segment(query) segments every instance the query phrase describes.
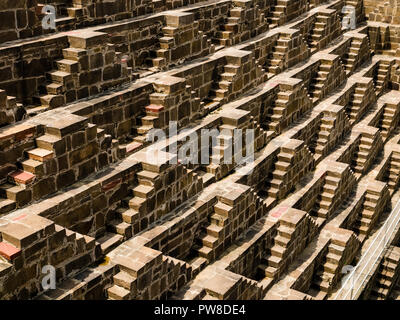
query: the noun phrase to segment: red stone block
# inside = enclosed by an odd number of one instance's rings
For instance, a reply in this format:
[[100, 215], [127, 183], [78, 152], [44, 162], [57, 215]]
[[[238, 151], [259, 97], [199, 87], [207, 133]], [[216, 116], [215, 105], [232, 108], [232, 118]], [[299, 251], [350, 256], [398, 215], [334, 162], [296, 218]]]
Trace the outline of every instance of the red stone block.
[[153, 104], [146, 106], [146, 111], [153, 112], [159, 112], [163, 110], [164, 108], [164, 106], [160, 105], [156, 105]]
[[21, 250], [17, 248], [10, 244], [4, 242], [0, 242], [0, 255], [4, 257], [8, 260], [11, 261], [15, 259], [21, 252]]
[[16, 171], [9, 174], [9, 175], [14, 182], [22, 184], [28, 184], [32, 182], [35, 178], [35, 175], [31, 173], [24, 171]]

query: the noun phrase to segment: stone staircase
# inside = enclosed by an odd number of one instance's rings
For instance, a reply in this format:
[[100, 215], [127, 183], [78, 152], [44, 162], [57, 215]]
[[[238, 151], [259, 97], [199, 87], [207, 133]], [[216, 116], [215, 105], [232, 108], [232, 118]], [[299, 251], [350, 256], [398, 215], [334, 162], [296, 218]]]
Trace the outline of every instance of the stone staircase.
[[218, 180], [225, 176], [235, 167], [234, 152], [234, 145], [233, 141], [234, 137], [234, 130], [237, 129], [236, 127], [228, 124], [224, 124], [219, 126], [219, 130], [223, 130], [217, 137], [217, 143], [212, 149], [212, 154], [210, 158], [210, 164], [206, 166], [206, 172], [211, 174], [215, 176], [216, 180]]
[[283, 24], [285, 22], [286, 18], [286, 9], [288, 5], [291, 1], [289, 0], [277, 0], [271, 5], [269, 17], [268, 15], [267, 20], [269, 24], [269, 28], [271, 29], [278, 26]]
[[224, 241], [225, 232], [228, 233], [228, 229], [230, 226], [230, 220], [232, 217], [233, 207], [226, 204], [220, 201], [218, 201], [214, 207], [214, 213], [210, 216], [209, 220], [209, 224], [204, 228], [204, 232], [199, 238], [199, 247], [200, 248], [196, 249], [198, 256], [202, 257], [206, 259], [210, 262], [215, 260], [217, 254], [222, 252], [216, 248]]
[[392, 131], [395, 126], [396, 121], [398, 118], [398, 112], [399, 114], [398, 106], [397, 104], [387, 103], [386, 102], [383, 110], [383, 114], [379, 122], [379, 127], [381, 130], [382, 139], [385, 141], [386, 139]]
[[[23, 284], [18, 281], [21, 272], [23, 273], [25, 281], [30, 281], [32, 288], [25, 293], [27, 297], [31, 298], [44, 291], [40, 284], [42, 279], [37, 277], [35, 272], [29, 272], [32, 268], [40, 270], [49, 263], [35, 249], [40, 246], [42, 250], [47, 250], [51, 264], [56, 269], [56, 278], [57, 286], [64, 280], [73, 276], [99, 259], [99, 250], [94, 238], [78, 233], [63, 227], [43, 217], [27, 214], [29, 215], [20, 215], [18, 219], [10, 220], [8, 227], [1, 230], [2, 236], [1, 244], [2, 248], [7, 247], [16, 254], [7, 258], [0, 257], [0, 271], [4, 260], [6, 260], [9, 273], [0, 273], [0, 281], [12, 281], [14, 290], [18, 292]], [[30, 223], [36, 227], [24, 228], [25, 233], [21, 236], [21, 224]], [[2, 299], [10, 300], [6, 294], [3, 290], [0, 295]], [[33, 244], [26, 239], [40, 239], [40, 241]]]
[[389, 296], [397, 281], [398, 277], [398, 272], [400, 264], [400, 248], [395, 246], [390, 246], [382, 259], [377, 276], [376, 277], [375, 284], [372, 289], [369, 299], [374, 300], [386, 300]]
[[[52, 121], [44, 127], [44, 134], [32, 140], [23, 151], [21, 159], [15, 162], [15, 171], [9, 171], [7, 178], [0, 186], [0, 212], [4, 213], [23, 206], [34, 200], [38, 200], [47, 195], [55, 192], [75, 182], [78, 174], [83, 178], [99, 169], [98, 155], [103, 151], [113, 153], [116, 157], [117, 141], [113, 144], [101, 144], [106, 140], [112, 142], [111, 136], [106, 135], [104, 130], [98, 129], [96, 125], [87, 123], [84, 118], [71, 116], [60, 128], [60, 122]], [[81, 165], [86, 161], [92, 161], [90, 167]]]
[[[208, 263], [213, 261], [223, 254], [228, 247], [249, 227], [249, 221], [255, 221], [265, 214], [262, 200], [252, 189], [247, 186], [239, 185], [234, 185], [225, 193], [217, 196], [218, 201], [213, 208], [213, 212], [208, 217], [207, 223], [202, 227], [200, 235], [196, 238], [196, 242], [192, 249], [196, 256], [206, 259]], [[242, 190], [242, 194], [238, 194], [238, 190]]]
[[122, 53], [116, 52], [113, 44], [107, 44], [107, 34], [99, 32], [87, 32], [84, 36], [75, 31], [69, 37], [70, 47], [63, 50], [63, 59], [56, 61], [57, 69], [47, 73], [47, 83], [39, 88], [40, 95], [32, 98], [34, 105], [28, 108], [27, 113], [31, 116], [63, 105], [101, 92], [107, 88], [121, 84], [130, 80], [129, 72], [131, 72], [131, 68], [124, 67], [121, 63], [121, 59]]
[[[191, 279], [192, 267], [185, 262], [168, 256], [158, 254], [156, 257], [143, 254], [137, 252], [129, 257], [119, 256], [115, 259], [119, 267], [119, 271], [113, 277], [113, 285], [107, 289], [107, 295], [109, 300], [144, 300], [166, 298], [173, 294], [185, 284], [185, 281], [178, 281], [183, 274], [188, 282]], [[142, 283], [147, 281], [153, 282], [157, 284], [159, 289], [149, 292]], [[150, 280], [148, 272], [154, 276]], [[157, 252], [148, 248], [144, 248], [148, 251]], [[161, 278], [163, 278], [163, 285], [161, 285]]]
[[275, 168], [272, 172], [272, 179], [269, 180], [267, 189], [265, 190], [269, 197], [275, 198], [279, 198], [280, 190], [284, 184], [285, 178], [293, 163], [294, 163], [295, 155], [291, 150], [287, 150], [283, 149], [278, 155], [277, 160], [278, 160], [275, 164]]
[[391, 63], [387, 61], [383, 60], [379, 61], [378, 67], [373, 79], [374, 80], [375, 88], [376, 95], [378, 96], [382, 94], [386, 88], [389, 82], [390, 69]]
[[[248, 134], [248, 130], [254, 130], [253, 150], [258, 150], [264, 146], [267, 139], [267, 134], [248, 112], [240, 111], [234, 112], [236, 113], [230, 112], [231, 118], [228, 116], [223, 118], [223, 125], [218, 126], [219, 134], [216, 138], [216, 145], [211, 148], [210, 153], [211, 154], [210, 163], [205, 169], [207, 173], [214, 175], [216, 180], [219, 180], [224, 177], [237, 166], [243, 164], [241, 161], [249, 152], [245, 149], [250, 147], [246, 145], [246, 134]], [[242, 149], [237, 150], [238, 146]], [[236, 141], [241, 138], [241, 141]]]
[[[122, 236], [124, 240], [128, 239], [139, 232], [144, 230], [151, 224], [158, 220], [163, 214], [171, 211], [182, 202], [182, 199], [186, 200], [194, 195], [196, 188], [200, 186], [200, 179], [194, 171], [187, 169], [184, 165], [180, 164], [151, 165], [145, 163], [142, 171], [137, 172], [138, 185], [132, 189], [132, 193], [122, 200], [120, 205], [114, 212], [107, 223], [107, 228], [109, 232]], [[166, 206], [161, 206], [160, 199], [165, 197]], [[163, 181], [167, 181], [169, 182], [164, 184], [168, 190], [162, 190]]]
[[309, 86], [309, 94], [312, 99], [314, 103], [319, 100], [323, 97], [323, 89], [328, 78], [328, 76], [332, 68], [332, 64], [329, 64], [323, 61], [321, 61], [321, 63], [316, 74], [312, 79]]
[[363, 132], [361, 135], [360, 141], [356, 152], [353, 156], [351, 163], [351, 167], [354, 172], [360, 174], [365, 173], [373, 162], [373, 154], [379, 151], [380, 142], [379, 135], [379, 131], [374, 132]]
[[163, 98], [167, 98], [167, 94], [159, 93], [153, 93], [149, 95], [151, 104], [145, 107], [146, 115], [139, 119], [141, 125], [136, 127], [136, 131], [138, 135], [134, 137], [134, 141], [142, 146], [148, 145], [151, 141], [148, 138], [148, 134], [150, 130], [160, 128], [161, 124], [160, 117], [164, 117], [163, 116], [165, 112], [165, 108], [163, 104]]
[[198, 57], [210, 53], [210, 41], [207, 41], [207, 38], [199, 28], [199, 22], [194, 20], [194, 14], [187, 12], [178, 12], [170, 11], [165, 15], [166, 21], [166, 26], [162, 28], [163, 36], [159, 38], [159, 42], [160, 48], [150, 53], [154, 56], [147, 59], [148, 64], [153, 67], [154, 71], [165, 70], [170, 65], [174, 65], [179, 64], [191, 56]]
[[388, 177], [387, 175], [388, 181], [388, 187], [391, 192], [397, 190], [400, 180], [400, 156], [397, 152], [393, 152], [390, 157], [390, 161], [388, 171]]
[[273, 46], [272, 50], [269, 54], [267, 58], [266, 65], [267, 72], [271, 74], [271, 75], [275, 75], [281, 73], [284, 69], [284, 63], [287, 54], [289, 50], [289, 43], [291, 42], [290, 35], [285, 34], [281, 32], [275, 46]]
[[241, 69], [241, 64], [234, 64], [233, 62], [224, 66], [223, 69], [224, 72], [220, 74], [218, 82], [214, 83], [209, 93], [209, 99], [213, 103], [221, 104], [227, 102], [228, 96], [233, 90], [233, 83], [237, 77]]
[[0, 213], [6, 213], [15, 209], [21, 207], [30, 202], [31, 198], [33, 183], [38, 181], [46, 172], [50, 170], [51, 162], [55, 156], [53, 146], [61, 140], [57, 137], [50, 134], [46, 134], [35, 139], [36, 148], [26, 151], [27, 159], [17, 163], [18, 169], [9, 173], [7, 177], [7, 182], [0, 185]]
[[301, 177], [304, 174], [313, 166], [313, 157], [307, 146], [301, 140], [292, 140], [281, 147], [281, 149], [277, 156], [277, 160], [274, 165], [274, 168], [268, 176], [267, 181], [264, 185], [263, 190], [268, 197], [275, 199], [280, 199], [288, 193]]
[[387, 187], [383, 185], [380, 191], [377, 190], [367, 189], [362, 201], [361, 210], [357, 217], [353, 225], [353, 229], [358, 235], [365, 236], [369, 235], [370, 231], [374, 226], [385, 207], [385, 202], [388, 200], [389, 196]]
[[290, 101], [290, 97], [292, 93], [291, 91], [279, 91], [277, 97], [278, 98], [274, 101], [274, 105], [270, 110], [267, 116], [267, 130], [273, 132], [279, 132], [280, 128], [280, 124], [283, 119], [284, 119], [286, 112], [286, 108]]
[[322, 155], [329, 142], [329, 138], [335, 126], [336, 122], [336, 117], [334, 117], [328, 114], [324, 114], [322, 118], [321, 119], [321, 123], [319, 127], [318, 136], [316, 141], [314, 150], [316, 154]]
[[353, 232], [348, 232], [348, 231], [339, 237], [333, 237], [328, 247], [328, 249], [322, 264], [317, 270], [313, 278], [310, 288], [311, 291], [314, 291], [313, 296], [318, 295], [319, 299], [325, 299], [326, 297], [332, 290], [335, 287], [342, 276], [342, 267], [351, 262], [355, 254], [354, 249], [358, 247], [359, 242]]
[[348, 115], [351, 123], [359, 121], [365, 113], [368, 108], [370, 101], [370, 97], [374, 94], [373, 89], [373, 84], [370, 82], [367, 83], [363, 82], [357, 82], [354, 91], [351, 95], [350, 100], [346, 108], [346, 112]]
[[226, 47], [235, 44], [235, 35], [240, 35], [240, 26], [243, 22], [243, 20], [245, 13], [245, 9], [241, 7], [235, 7], [229, 10], [229, 15], [226, 20], [225, 24], [220, 25], [220, 30], [216, 34], [216, 40], [217, 44], [221, 45]]
[[329, 217], [338, 207], [344, 200], [344, 199], [348, 197], [353, 186], [356, 183], [355, 178], [349, 166], [346, 167], [339, 172], [327, 171], [321, 193], [318, 197], [313, 210], [316, 216], [324, 219], [328, 219]]
[[232, 1], [232, 7], [229, 11], [224, 23], [219, 25], [219, 29], [215, 34], [214, 42], [219, 46], [223, 46], [225, 47], [235, 45], [257, 35], [262, 32], [267, 30], [267, 23], [263, 11], [253, 1], [247, 0]]
[[329, 15], [325, 15], [323, 12], [319, 12], [317, 16], [316, 21], [308, 37], [308, 41], [307, 42], [309, 45], [312, 54], [317, 51], [321, 49], [321, 41], [327, 31], [327, 29], [329, 22], [330, 17]]
[[278, 279], [281, 274], [285, 271], [289, 263], [294, 260], [316, 233], [318, 229], [314, 221], [306, 212], [293, 209], [288, 209], [290, 210], [281, 217], [279, 226], [277, 230], [277, 235], [274, 239], [274, 243], [270, 250], [270, 254], [267, 258], [263, 259], [261, 265], [258, 266], [259, 272], [272, 282]]

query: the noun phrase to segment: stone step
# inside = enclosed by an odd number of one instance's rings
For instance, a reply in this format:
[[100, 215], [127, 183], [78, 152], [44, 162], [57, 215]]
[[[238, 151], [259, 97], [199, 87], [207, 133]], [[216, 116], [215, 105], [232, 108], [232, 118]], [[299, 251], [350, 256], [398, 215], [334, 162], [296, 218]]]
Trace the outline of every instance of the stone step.
[[267, 260], [268, 266], [271, 266], [275, 268], [279, 268], [281, 265], [283, 261], [281, 258], [273, 255], [272, 255], [270, 256], [269, 256]]
[[123, 239], [124, 238], [120, 235], [112, 233], [106, 232], [106, 234], [102, 237], [97, 240], [96, 240], [100, 245], [103, 254], [107, 254], [108, 253], [122, 243]]
[[284, 256], [286, 249], [283, 247], [279, 245], [274, 245], [271, 249], [271, 251], [272, 255], [278, 257], [282, 259]]
[[237, 65], [232, 64], [228, 64], [224, 66], [224, 72], [227, 73], [231, 74], [236, 75], [238, 71], [239, 71], [241, 67]]
[[54, 156], [54, 155], [53, 151], [48, 150], [41, 148], [36, 148], [28, 151], [27, 152], [29, 159], [30, 159], [42, 162], [52, 159]]

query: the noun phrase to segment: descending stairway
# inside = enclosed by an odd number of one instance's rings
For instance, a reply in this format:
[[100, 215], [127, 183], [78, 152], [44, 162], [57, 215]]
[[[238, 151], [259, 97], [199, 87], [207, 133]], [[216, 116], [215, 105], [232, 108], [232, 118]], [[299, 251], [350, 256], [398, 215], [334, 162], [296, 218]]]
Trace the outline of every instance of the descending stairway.
[[147, 135], [151, 129], [162, 128], [163, 123], [161, 120], [166, 109], [163, 103], [168, 99], [168, 94], [164, 93], [156, 92], [158, 93], [151, 93], [149, 96], [150, 100], [150, 104], [145, 107], [146, 115], [138, 119], [140, 123], [136, 128], [137, 135], [133, 140], [142, 146], [148, 145], [152, 142], [148, 140]]
[[[137, 270], [140, 266], [134, 258], [130, 257], [117, 258], [122, 263], [118, 263], [120, 271], [113, 276], [113, 285], [107, 289], [108, 300], [131, 300], [146, 299], [146, 290], [148, 297], [149, 293], [142, 284], [147, 274], [143, 274], [143, 269]], [[190, 280], [192, 269], [190, 265], [183, 261], [167, 256], [162, 256], [161, 262], [155, 261], [152, 264], [154, 269], [162, 270], [171, 285], [172, 290], [171, 291], [164, 286], [159, 285], [159, 295], [165, 298], [174, 293], [173, 291], [179, 289], [182, 285], [178, 280], [180, 275], [185, 274], [188, 282]], [[161, 276], [157, 282], [161, 282]], [[172, 285], [174, 281], [176, 285]], [[155, 299], [155, 296], [151, 298]]]
[[235, 7], [229, 10], [229, 15], [226, 20], [225, 24], [220, 25], [220, 30], [216, 34], [216, 38], [217, 44], [224, 46], [230, 46], [235, 44], [234, 36], [240, 33], [240, 24], [243, 23], [242, 18], [244, 17], [245, 9], [241, 7]]
[[206, 166], [206, 172], [215, 175], [216, 179], [219, 180], [231, 171], [235, 167], [234, 156], [234, 149], [233, 145], [234, 130], [237, 129], [236, 127], [228, 124], [224, 124], [218, 127], [221, 133], [217, 136], [217, 144], [213, 147], [211, 151], [210, 164]]
[[272, 49], [267, 58], [266, 65], [267, 72], [273, 75], [280, 73], [284, 70], [284, 62], [289, 49], [290, 36], [283, 33], [280, 33], [279, 37], [276, 44]]
[[[133, 234], [138, 232], [141, 219], [147, 212], [147, 204], [155, 194], [154, 182], [159, 176], [157, 173], [145, 170], [138, 173], [139, 185], [133, 188], [133, 198], [124, 200], [124, 206], [117, 209], [115, 213], [115, 218], [107, 226], [110, 232], [112, 232], [121, 235], [125, 240], [131, 238]], [[129, 208], [125, 206], [127, 201]]]
[[334, 241], [328, 246], [328, 251], [325, 257], [325, 261], [321, 267], [317, 271], [313, 279], [310, 290], [315, 290], [321, 292], [320, 297], [323, 299], [329, 292], [333, 284], [334, 279], [338, 270], [341, 260], [344, 254], [345, 248], [346, 247], [341, 244]]
[[376, 300], [384, 300], [388, 298], [391, 292], [397, 281], [398, 277], [398, 273], [400, 262], [400, 247], [390, 246], [382, 259], [377, 276], [376, 277], [375, 284], [372, 289], [369, 299]]
[[292, 93], [291, 91], [282, 91], [278, 92], [277, 98], [274, 102], [274, 106], [270, 109], [268, 114], [267, 115], [267, 130], [270, 131], [279, 133], [280, 131], [281, 122], [285, 117], [287, 111], [286, 109], [290, 102], [290, 98]]
[[[156, 203], [156, 190], [172, 169], [168, 167], [159, 172], [157, 167], [149, 166], [138, 172], [137, 176], [139, 184], [132, 189], [132, 193], [122, 200], [120, 205], [114, 212], [114, 214], [107, 223], [107, 231], [111, 233], [118, 234], [122, 236], [125, 241], [130, 238], [135, 234], [145, 229], [151, 224], [160, 218], [166, 212], [173, 210], [173, 207], [169, 204], [165, 206], [160, 206], [160, 203]], [[190, 181], [192, 186], [197, 185], [199, 178], [195, 172], [186, 168], [185, 166], [178, 164], [182, 169], [182, 176], [186, 177]], [[181, 195], [184, 189], [183, 184], [179, 183], [181, 176], [178, 176], [173, 183], [176, 183], [173, 194], [169, 193], [169, 199], [164, 200], [167, 202], [170, 201], [175, 197]], [[193, 195], [188, 192], [186, 195], [189, 198]], [[176, 200], [174, 205], [179, 205]]]
[[162, 70], [166, 68], [170, 62], [171, 55], [170, 54], [171, 50], [176, 48], [175, 39], [179, 33], [179, 29], [180, 28], [168, 25], [162, 28], [163, 37], [159, 38], [160, 45], [160, 49], [156, 50], [156, 57], [148, 59], [151, 65], [157, 69]]
[[98, 63], [97, 68], [101, 67], [104, 68], [101, 72], [99, 81], [94, 80], [87, 74], [81, 75], [89, 69], [89, 65], [88, 57], [90, 56], [92, 48], [83, 49], [79, 48], [71, 47], [63, 49], [63, 59], [56, 61], [57, 69], [46, 73], [47, 83], [39, 87], [39, 95], [32, 98], [33, 105], [28, 107], [27, 112], [30, 116], [43, 112], [86, 97], [90, 95], [95, 94], [111, 85], [114, 86], [129, 80], [128, 72], [129, 68], [122, 67], [122, 76], [116, 81], [113, 79], [105, 80], [100, 84], [102, 77], [105, 78], [103, 73], [106, 66], [110, 67], [115, 65], [114, 61], [121, 61], [121, 52], [115, 52], [114, 45], [108, 43], [102, 50], [108, 50], [109, 54], [114, 53], [114, 55], [108, 55], [114, 58], [113, 61], [91, 60], [92, 65], [90, 66], [93, 70], [96, 66], [92, 66]]

